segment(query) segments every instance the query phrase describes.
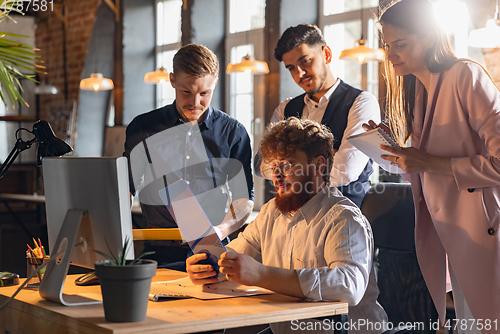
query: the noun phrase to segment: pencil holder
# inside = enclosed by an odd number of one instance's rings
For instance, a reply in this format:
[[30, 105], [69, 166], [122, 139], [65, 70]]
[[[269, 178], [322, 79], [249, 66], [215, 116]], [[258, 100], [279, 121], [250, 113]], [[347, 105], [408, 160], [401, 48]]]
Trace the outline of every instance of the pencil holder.
[[[44, 262], [48, 260], [48, 257], [45, 258], [27, 257], [27, 277], [29, 277], [37, 268], [40, 265]], [[43, 268], [34, 276], [32, 278], [28, 283], [28, 287], [38, 287], [40, 283], [43, 278], [45, 272], [45, 268]]]

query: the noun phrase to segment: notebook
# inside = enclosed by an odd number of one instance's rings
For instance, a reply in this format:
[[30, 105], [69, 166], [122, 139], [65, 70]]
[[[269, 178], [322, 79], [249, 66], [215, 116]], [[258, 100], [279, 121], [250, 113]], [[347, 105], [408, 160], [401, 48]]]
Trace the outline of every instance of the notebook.
[[396, 148], [401, 148], [393, 139], [390, 135], [380, 128], [376, 128], [363, 133], [351, 136], [347, 138], [350, 143], [381, 166], [385, 170], [394, 174], [398, 173], [400, 174], [405, 172], [397, 166], [391, 165], [391, 162], [381, 158], [381, 155], [391, 155], [390, 153], [380, 148], [381, 143], [382, 144]]
[[242, 285], [238, 283], [229, 281], [225, 281], [217, 283], [201, 285], [195, 285], [190, 281], [189, 277], [170, 281], [158, 282], [152, 282], [149, 299], [153, 301], [158, 301], [162, 298], [194, 298], [207, 300], [255, 295], [262, 294], [272, 294], [275, 292], [255, 286], [250, 286]]
[[218, 262], [220, 255], [226, 251], [226, 250], [206, 214], [187, 184], [184, 180], [179, 180], [160, 190], [159, 194], [163, 202], [167, 207], [178, 226], [183, 236], [188, 243], [194, 254], [203, 253], [207, 254], [208, 258], [199, 262], [199, 263], [212, 265], [214, 269], [219, 277], [223, 277], [226, 275], [220, 273]]

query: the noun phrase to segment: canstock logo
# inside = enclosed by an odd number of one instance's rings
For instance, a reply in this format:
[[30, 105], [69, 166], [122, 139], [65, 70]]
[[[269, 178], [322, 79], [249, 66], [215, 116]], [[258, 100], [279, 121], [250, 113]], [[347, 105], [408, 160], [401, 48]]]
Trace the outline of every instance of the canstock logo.
[[[248, 187], [242, 163], [238, 160], [229, 158], [221, 157], [214, 158], [208, 155], [198, 124], [182, 124], [163, 131], [149, 137], [131, 150], [130, 159], [131, 173], [135, 189], [140, 202], [149, 205], [165, 205], [158, 194], [159, 190], [180, 179], [186, 180], [190, 188], [208, 216], [222, 216], [228, 209], [232, 199], [249, 198]], [[221, 152], [222, 157], [226, 152]], [[227, 152], [228, 157], [231, 152]]]

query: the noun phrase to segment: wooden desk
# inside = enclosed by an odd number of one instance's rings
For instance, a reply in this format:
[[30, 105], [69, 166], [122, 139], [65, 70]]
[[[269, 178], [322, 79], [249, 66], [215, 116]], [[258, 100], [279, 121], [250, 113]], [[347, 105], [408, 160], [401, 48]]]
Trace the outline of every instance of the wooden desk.
[[[116, 323], [106, 322], [102, 305], [95, 305], [67, 307], [42, 299], [36, 289], [24, 289], [17, 296], [4, 310], [0, 311], [0, 333], [86, 333], [189, 333], [270, 323], [275, 322], [345, 314], [348, 310], [347, 303], [331, 302], [306, 302], [295, 298], [277, 294], [212, 300], [183, 299], [149, 302], [146, 321], [131, 323]], [[79, 275], [69, 275], [66, 280], [65, 293], [82, 295], [95, 299], [101, 299], [100, 286], [75, 286], [74, 279]], [[153, 280], [160, 281], [185, 277], [184, 273], [163, 269], [159, 269]], [[13, 293], [18, 286], [0, 288], [0, 305]]]

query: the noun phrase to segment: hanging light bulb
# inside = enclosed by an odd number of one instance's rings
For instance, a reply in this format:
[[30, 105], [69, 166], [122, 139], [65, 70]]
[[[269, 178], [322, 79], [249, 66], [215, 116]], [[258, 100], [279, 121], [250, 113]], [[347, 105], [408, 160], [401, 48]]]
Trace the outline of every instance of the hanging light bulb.
[[[352, 59], [357, 60], [360, 64], [364, 64], [367, 61], [374, 61], [383, 62], [385, 58], [385, 53], [383, 49], [379, 48], [372, 48], [365, 46], [365, 41], [362, 32], [361, 37], [358, 41], [356, 47], [346, 49], [341, 52], [339, 59]], [[363, 18], [364, 10], [363, 6], [360, 11], [360, 16], [361, 22], [364, 22]]]
[[[49, 73], [45, 72], [43, 73], [45, 76], [45, 80], [41, 83], [37, 85], [36, 86], [34, 90], [35, 94], [38, 95], [53, 95], [58, 93], [58, 90], [56, 86], [50, 84], [48, 74]], [[44, 69], [49, 67], [48, 61], [51, 59], [48, 56], [47, 60], [47, 64], [46, 68], [44, 65]], [[47, 47], [47, 54], [51, 54], [49, 52], [50, 44], [48, 44]], [[45, 64], [45, 61], [41, 61], [41, 62]]]
[[265, 74], [269, 73], [269, 68], [266, 62], [262, 61], [258, 61], [256, 60], [248, 54], [243, 57], [241, 62], [235, 64], [229, 63], [227, 66], [226, 73], [242, 73], [261, 74]]
[[81, 80], [80, 85], [80, 89], [85, 90], [93, 90], [96, 92], [100, 90], [110, 90], [114, 88], [114, 85], [112, 80], [110, 79], [104, 78], [102, 73], [92, 73], [90, 77], [85, 79]]
[[476, 29], [471, 31], [469, 35], [468, 42], [469, 46], [480, 48], [491, 48], [500, 47], [500, 23], [499, 4], [499, 0], [497, 0], [496, 5], [496, 10], [495, 14], [494, 19], [488, 19], [485, 28]]
[[[97, 58], [100, 50], [94, 50], [94, 58], [96, 70], [96, 73], [91, 73], [90, 78], [82, 79], [80, 83], [80, 89], [85, 90], [92, 90], [96, 92], [102, 90], [112, 90], [114, 87], [113, 81], [104, 77], [102, 73], [97, 73], [97, 66], [98, 62]], [[95, 23], [97, 27], [96, 32], [97, 40], [96, 44], [98, 48], [100, 44], [100, 25], [96, 15], [96, 19]]]
[[160, 68], [155, 70], [156, 71], [146, 73], [144, 77], [144, 82], [150, 84], [154, 84], [168, 82], [169, 80], [169, 74], [165, 71], [164, 66]]
[[356, 47], [343, 50], [340, 55], [338, 59], [353, 59], [357, 60], [361, 64], [367, 61], [376, 61], [380, 62], [384, 61], [385, 57], [385, 53], [383, 49], [379, 48], [370, 48], [365, 46], [363, 38], [358, 41], [358, 45]]
[[46, 78], [44, 82], [41, 84], [36, 86], [34, 91], [36, 95], [44, 95], [57, 94], [58, 92], [58, 88], [53, 85], [49, 84], [48, 78]]

